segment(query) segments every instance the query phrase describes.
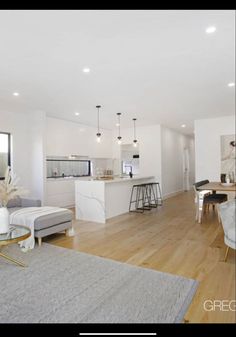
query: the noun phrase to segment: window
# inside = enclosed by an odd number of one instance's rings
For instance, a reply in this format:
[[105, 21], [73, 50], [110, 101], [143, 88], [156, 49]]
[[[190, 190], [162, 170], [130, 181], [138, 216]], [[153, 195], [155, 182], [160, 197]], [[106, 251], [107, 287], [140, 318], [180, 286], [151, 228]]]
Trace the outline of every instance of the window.
[[7, 167], [11, 165], [10, 150], [10, 134], [8, 133], [0, 132], [0, 179], [4, 179], [5, 172]]

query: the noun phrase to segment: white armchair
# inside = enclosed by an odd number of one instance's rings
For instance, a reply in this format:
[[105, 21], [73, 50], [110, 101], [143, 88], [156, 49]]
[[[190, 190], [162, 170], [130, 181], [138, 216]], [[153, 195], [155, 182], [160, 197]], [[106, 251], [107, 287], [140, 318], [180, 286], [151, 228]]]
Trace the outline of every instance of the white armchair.
[[224, 261], [228, 260], [227, 259], [229, 248], [236, 249], [236, 224], [235, 220], [236, 216], [235, 211], [236, 213], [236, 199], [232, 199], [219, 205], [219, 214], [223, 228], [224, 232], [224, 241], [227, 246], [226, 255], [225, 253]]

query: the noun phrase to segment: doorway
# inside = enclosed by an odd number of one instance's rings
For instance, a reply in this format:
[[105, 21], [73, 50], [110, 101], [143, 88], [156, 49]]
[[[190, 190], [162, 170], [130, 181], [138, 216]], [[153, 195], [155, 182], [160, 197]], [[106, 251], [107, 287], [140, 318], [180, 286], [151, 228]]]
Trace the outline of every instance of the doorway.
[[189, 148], [185, 147], [184, 149], [183, 156], [183, 187], [184, 191], [189, 191], [190, 187], [190, 170], [189, 153]]

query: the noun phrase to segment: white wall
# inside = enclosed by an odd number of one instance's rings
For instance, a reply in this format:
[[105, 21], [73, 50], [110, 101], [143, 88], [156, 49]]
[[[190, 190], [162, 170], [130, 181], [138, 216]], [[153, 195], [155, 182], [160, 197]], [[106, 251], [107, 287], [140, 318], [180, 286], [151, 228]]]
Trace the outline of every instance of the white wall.
[[17, 175], [20, 179], [20, 184], [25, 187], [29, 189], [31, 186], [29, 177], [31, 176], [31, 168], [29, 164], [30, 143], [28, 139], [28, 130], [29, 130], [27, 122], [27, 116], [23, 114], [18, 114], [10, 112], [6, 112], [0, 111], [0, 130], [4, 132], [9, 132], [12, 136], [12, 169]]
[[189, 142], [189, 168], [190, 172], [189, 177], [190, 186], [192, 186], [195, 182], [195, 139], [194, 137], [190, 137]]
[[12, 112], [0, 111], [0, 131], [9, 132], [12, 137], [12, 154], [11, 158], [12, 164], [12, 169], [16, 175], [20, 178], [19, 185], [20, 185], [29, 190], [29, 196], [32, 197], [43, 199], [43, 170], [44, 160], [42, 152], [42, 132], [44, 116], [44, 113], [40, 112], [36, 112], [31, 114], [18, 113]]
[[221, 171], [220, 136], [225, 135], [230, 135], [235, 134], [235, 116], [229, 116], [225, 117], [210, 119], [195, 120], [195, 159], [196, 181], [207, 179], [211, 181], [219, 181]]
[[[139, 142], [139, 175], [154, 175], [156, 181], [160, 182], [162, 188], [163, 196], [167, 197], [184, 190], [183, 179], [184, 170], [183, 169], [183, 154], [184, 148], [187, 148], [189, 152], [189, 184], [192, 185], [195, 179], [194, 150], [194, 138], [178, 133], [171, 129], [158, 125], [152, 125], [154, 126], [138, 127], [137, 130], [137, 138]], [[122, 144], [132, 144], [133, 140], [133, 128], [122, 129]], [[113, 136], [113, 156], [120, 159], [121, 155], [120, 150], [120, 146], [116, 143], [115, 138], [116, 130]], [[121, 168], [118, 164], [117, 167], [117, 171]]]
[[[155, 176], [155, 180], [161, 183], [161, 132], [160, 125], [152, 125], [154, 126], [137, 127], [137, 139], [139, 143], [139, 175], [144, 176], [148, 176], [152, 175]], [[122, 144], [133, 144], [133, 129], [131, 128], [121, 130], [121, 134], [122, 138]], [[113, 158], [121, 158], [120, 147], [115, 140], [117, 131], [115, 130], [113, 134]], [[120, 162], [117, 166], [117, 173], [121, 173], [118, 169], [120, 169]]]
[[72, 154], [97, 158], [112, 158], [112, 132], [108, 130], [101, 130], [102, 135], [101, 139], [101, 143], [96, 143], [96, 137], [97, 129], [93, 127], [86, 126], [76, 123], [68, 121], [58, 119], [54, 118], [46, 118], [46, 156], [67, 156]]
[[173, 130], [162, 126], [161, 129], [161, 149], [162, 157], [161, 155], [162, 171], [162, 182], [163, 196], [166, 197], [170, 196], [185, 189], [184, 182], [184, 166], [183, 162], [184, 158], [184, 148], [188, 149], [189, 156], [189, 185], [191, 186], [193, 182], [194, 178], [194, 165], [190, 164], [190, 162], [194, 160], [193, 145], [193, 138], [184, 135], [177, 132]]
[[45, 189], [46, 185], [45, 184], [46, 172], [45, 149], [45, 121], [46, 117], [44, 112], [38, 111], [30, 114], [29, 119], [30, 123], [30, 127], [29, 134], [31, 141], [30, 155], [31, 165], [31, 175], [32, 179], [31, 186], [31, 194], [37, 196], [44, 204], [45, 194]]

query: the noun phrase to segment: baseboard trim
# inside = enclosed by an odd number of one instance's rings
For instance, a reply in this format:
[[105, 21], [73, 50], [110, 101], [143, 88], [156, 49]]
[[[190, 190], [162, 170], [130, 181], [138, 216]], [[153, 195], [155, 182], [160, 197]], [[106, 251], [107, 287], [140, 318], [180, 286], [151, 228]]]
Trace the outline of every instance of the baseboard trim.
[[163, 200], [165, 200], [178, 195], [179, 194], [184, 193], [182, 192], [186, 192], [183, 190], [177, 190], [179, 191], [172, 192], [165, 195], [163, 195]]

